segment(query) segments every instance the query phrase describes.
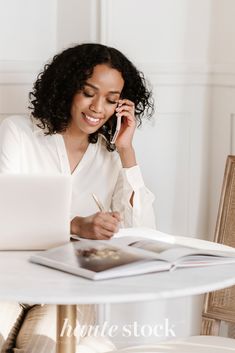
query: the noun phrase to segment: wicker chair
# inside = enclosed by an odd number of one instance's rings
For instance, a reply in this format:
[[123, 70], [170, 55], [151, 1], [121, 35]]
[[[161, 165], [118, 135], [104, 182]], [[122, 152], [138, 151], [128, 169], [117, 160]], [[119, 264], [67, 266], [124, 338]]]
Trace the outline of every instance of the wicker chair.
[[[122, 349], [112, 353], [161, 353], [165, 352], [174, 353], [224, 353], [235, 352], [235, 286], [207, 294], [206, 293], [204, 307], [202, 315], [202, 325], [201, 336], [194, 336], [183, 339], [179, 339], [165, 342], [150, 346], [141, 346]], [[217, 221], [214, 241], [216, 242], [235, 247], [235, 156], [228, 156], [225, 171]], [[219, 337], [220, 329], [222, 320], [228, 324], [228, 337]]]

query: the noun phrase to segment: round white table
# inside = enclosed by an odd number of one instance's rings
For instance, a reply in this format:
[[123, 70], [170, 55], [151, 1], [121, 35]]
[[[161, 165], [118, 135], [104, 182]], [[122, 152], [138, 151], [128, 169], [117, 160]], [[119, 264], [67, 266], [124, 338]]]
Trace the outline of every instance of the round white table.
[[57, 337], [57, 353], [67, 352], [75, 352], [75, 339], [60, 337], [61, 328], [65, 317], [70, 319], [72, 325], [76, 326], [76, 304], [132, 302], [171, 298], [200, 294], [228, 287], [235, 284], [235, 263], [229, 264], [195, 268], [181, 269], [171, 272], [162, 272], [108, 280], [94, 281], [28, 262], [28, 259], [34, 252], [16, 251], [0, 251], [0, 300], [11, 300], [25, 303], [52, 304], [58, 304]]

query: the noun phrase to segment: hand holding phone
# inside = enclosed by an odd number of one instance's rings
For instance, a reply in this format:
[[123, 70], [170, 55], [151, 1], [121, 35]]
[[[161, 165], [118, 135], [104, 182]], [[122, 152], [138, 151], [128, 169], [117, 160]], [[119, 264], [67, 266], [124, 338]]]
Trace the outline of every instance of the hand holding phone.
[[112, 138], [111, 143], [112, 144], [114, 144], [115, 143], [119, 133], [121, 126], [121, 121], [122, 117], [118, 114], [116, 114], [117, 118], [117, 120], [115, 132]]

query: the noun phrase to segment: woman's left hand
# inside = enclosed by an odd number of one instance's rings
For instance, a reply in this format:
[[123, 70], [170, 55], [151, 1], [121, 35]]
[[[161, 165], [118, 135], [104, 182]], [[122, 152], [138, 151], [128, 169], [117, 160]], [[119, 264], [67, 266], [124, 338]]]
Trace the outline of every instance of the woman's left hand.
[[123, 100], [119, 100], [118, 106], [116, 109], [116, 113], [122, 117], [122, 122], [120, 130], [117, 138], [115, 144], [118, 150], [120, 150], [132, 148], [132, 143], [133, 137], [136, 127], [135, 110], [135, 106], [133, 102], [127, 99], [121, 99]]

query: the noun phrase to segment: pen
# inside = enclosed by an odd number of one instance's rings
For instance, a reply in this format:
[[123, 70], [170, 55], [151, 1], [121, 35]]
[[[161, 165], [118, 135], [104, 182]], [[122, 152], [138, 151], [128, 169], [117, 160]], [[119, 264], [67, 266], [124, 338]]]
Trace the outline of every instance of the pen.
[[101, 212], [105, 212], [105, 208], [104, 207], [100, 201], [94, 193], [92, 193], [92, 196], [96, 204]]

